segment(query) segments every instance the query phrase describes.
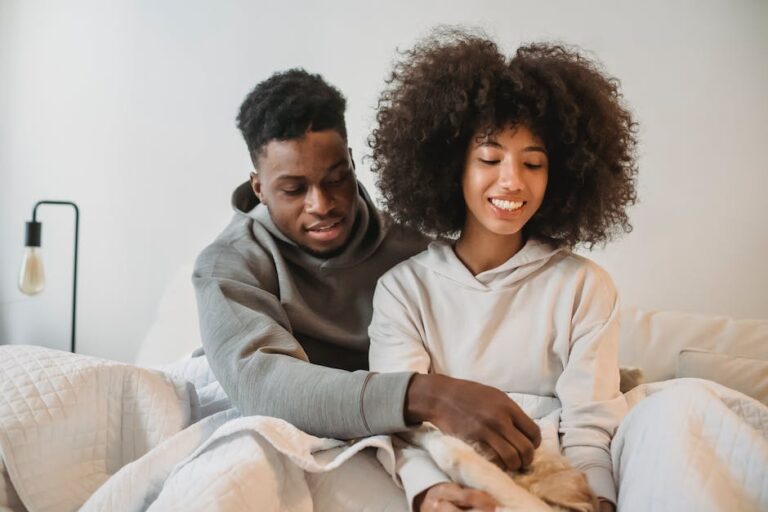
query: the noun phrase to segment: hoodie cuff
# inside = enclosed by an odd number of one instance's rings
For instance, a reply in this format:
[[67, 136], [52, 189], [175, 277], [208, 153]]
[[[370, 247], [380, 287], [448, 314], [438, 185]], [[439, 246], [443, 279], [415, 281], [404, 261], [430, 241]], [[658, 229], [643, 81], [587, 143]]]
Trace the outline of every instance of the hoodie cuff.
[[617, 499], [616, 486], [613, 478], [612, 465], [610, 454], [603, 449], [590, 446], [576, 446], [565, 448], [563, 452], [575, 468], [583, 473], [586, 477], [589, 485], [596, 496], [611, 502], [616, 505]]
[[437, 484], [451, 482], [450, 478], [441, 470], [435, 464], [427, 452], [414, 448], [411, 447], [404, 449], [404, 459], [397, 469], [398, 475], [402, 483], [410, 509], [414, 511], [414, 501], [415, 497]]
[[404, 408], [407, 389], [413, 372], [380, 373], [370, 372], [368, 375], [361, 391], [361, 412], [363, 421], [370, 435], [386, 434], [404, 431], [408, 429], [404, 417]]
[[597, 497], [610, 502], [616, 507], [616, 490], [611, 471], [601, 467], [593, 467], [584, 471], [588, 482], [591, 488]]

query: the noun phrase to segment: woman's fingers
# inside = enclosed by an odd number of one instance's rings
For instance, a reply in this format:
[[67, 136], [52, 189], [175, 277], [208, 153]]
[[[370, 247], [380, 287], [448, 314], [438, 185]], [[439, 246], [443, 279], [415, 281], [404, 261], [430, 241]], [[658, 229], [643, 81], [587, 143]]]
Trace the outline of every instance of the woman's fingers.
[[440, 506], [449, 505], [454, 508], [445, 508], [444, 510], [474, 509], [484, 511], [494, 511], [498, 505], [496, 501], [488, 494], [479, 490], [467, 488], [455, 483], [447, 483], [437, 485], [428, 491], [421, 509], [422, 511], [437, 510], [443, 510]]

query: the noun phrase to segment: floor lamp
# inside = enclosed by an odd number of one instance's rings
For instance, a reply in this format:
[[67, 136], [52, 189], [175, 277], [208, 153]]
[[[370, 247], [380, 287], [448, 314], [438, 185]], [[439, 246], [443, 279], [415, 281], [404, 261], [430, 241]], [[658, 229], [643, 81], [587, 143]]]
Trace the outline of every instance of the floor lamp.
[[76, 326], [77, 273], [78, 261], [79, 215], [79, 208], [75, 203], [67, 201], [60, 201], [44, 200], [36, 203], [33, 209], [32, 220], [26, 223], [25, 252], [19, 276], [19, 290], [26, 295], [34, 295], [42, 291], [45, 285], [45, 280], [42, 259], [40, 251], [42, 224], [36, 220], [37, 208], [42, 205], [65, 205], [73, 207], [75, 215], [74, 261], [72, 295], [71, 339], [70, 350], [75, 354]]

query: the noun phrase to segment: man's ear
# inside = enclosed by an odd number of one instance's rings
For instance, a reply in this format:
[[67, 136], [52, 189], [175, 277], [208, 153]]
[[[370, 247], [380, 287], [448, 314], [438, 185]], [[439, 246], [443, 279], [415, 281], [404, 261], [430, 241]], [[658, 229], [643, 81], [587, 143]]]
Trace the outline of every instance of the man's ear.
[[250, 179], [251, 187], [255, 195], [256, 195], [260, 202], [264, 203], [261, 186], [261, 182], [257, 172], [250, 172]]
[[353, 170], [356, 170], [355, 161], [353, 156], [353, 152], [351, 147], [348, 147], [348, 151]]

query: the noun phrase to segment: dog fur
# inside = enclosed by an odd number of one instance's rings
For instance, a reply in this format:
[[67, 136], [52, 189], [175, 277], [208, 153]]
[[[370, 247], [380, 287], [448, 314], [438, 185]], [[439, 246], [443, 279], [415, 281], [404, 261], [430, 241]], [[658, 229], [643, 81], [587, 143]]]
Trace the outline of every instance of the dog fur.
[[408, 443], [425, 449], [440, 468], [454, 481], [467, 487], [485, 491], [503, 506], [501, 510], [509, 512], [561, 512], [594, 512], [598, 510], [598, 503], [583, 474], [572, 468], [564, 456], [543, 448], [536, 449], [532, 466], [523, 472], [506, 473], [461, 439], [444, 434], [428, 422], [417, 429], [401, 435]]

